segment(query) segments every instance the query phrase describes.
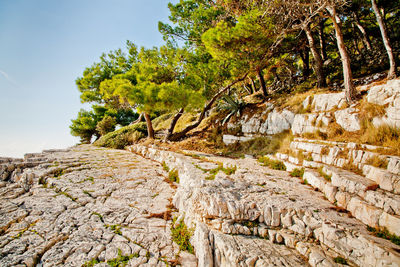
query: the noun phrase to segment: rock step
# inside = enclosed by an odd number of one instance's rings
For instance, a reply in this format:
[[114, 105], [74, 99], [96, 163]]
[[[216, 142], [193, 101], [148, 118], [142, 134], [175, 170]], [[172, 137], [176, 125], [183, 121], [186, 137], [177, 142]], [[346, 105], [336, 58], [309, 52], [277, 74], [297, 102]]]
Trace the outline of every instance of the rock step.
[[388, 162], [386, 169], [382, 169], [382, 173], [379, 174], [388, 176], [388, 175], [392, 174], [392, 180], [391, 191], [395, 193], [400, 191], [399, 187], [400, 173], [400, 157], [379, 154], [379, 153], [356, 149], [340, 148], [342, 147], [321, 144], [313, 142], [299, 141], [292, 141], [289, 147], [294, 151], [301, 152], [307, 156], [307, 154], [312, 157], [313, 161], [320, 162], [338, 167], [342, 167], [346, 164], [352, 164], [356, 166], [361, 170], [368, 164], [368, 161], [377, 157]]
[[[321, 164], [323, 174], [328, 176], [324, 178], [320, 173], [311, 169], [306, 169], [303, 176], [303, 181], [320, 190], [331, 203], [335, 203], [340, 207], [349, 211], [358, 219], [364, 223], [372, 227], [378, 227], [387, 228], [392, 233], [400, 236], [400, 196], [391, 193], [381, 189], [377, 189], [377, 184], [373, 181], [347, 171]], [[299, 166], [293, 164], [294, 158], [284, 154], [278, 154], [277, 157], [284, 160], [292, 161], [292, 162], [284, 162], [288, 172]]]
[[[176, 153], [138, 145], [134, 145], [129, 149], [153, 160], [167, 163], [170, 168], [174, 168], [178, 170], [181, 182], [173, 201], [181, 214], [185, 214], [185, 220], [187, 224], [196, 227], [196, 231], [201, 224], [205, 224], [208, 228], [221, 234], [252, 235], [259, 238], [263, 238], [267, 235], [276, 241], [282, 242], [288, 247], [301, 247], [301, 242], [312, 242], [319, 241], [318, 249], [324, 253], [328, 250], [358, 266], [387, 266], [388, 262], [400, 265], [400, 247], [386, 240], [372, 236], [366, 229], [365, 225], [357, 220], [337, 211], [335, 206], [323, 199], [321, 193], [311, 190], [309, 186], [301, 184], [296, 178], [290, 177], [285, 172], [271, 170], [261, 166], [257, 161], [250, 159], [235, 160], [213, 156], [207, 157], [208, 161], [217, 161], [222, 162], [224, 166], [236, 165], [237, 170], [234, 174], [226, 175], [219, 171], [214, 180], [206, 180], [207, 174], [192, 165], [198, 164], [199, 160]], [[309, 264], [313, 266], [325, 266], [316, 264], [308, 254]], [[196, 251], [200, 250], [201, 244], [195, 243]], [[211, 253], [216, 250], [210, 246]], [[227, 264], [237, 265], [234, 261]]]
[[306, 153], [304, 154], [310, 154], [314, 161], [318, 161], [327, 164], [342, 167], [346, 164], [352, 164], [357, 166], [361, 169], [370, 160], [376, 157], [387, 161], [387, 165], [386, 170], [391, 173], [396, 175], [400, 175], [400, 157], [382, 154], [365, 150], [369, 148], [382, 149], [381, 147], [376, 147], [368, 145], [359, 145], [352, 143], [347, 144], [345, 143], [332, 142], [315, 140], [300, 139], [296, 139], [290, 143], [290, 148], [296, 151], [301, 151]]

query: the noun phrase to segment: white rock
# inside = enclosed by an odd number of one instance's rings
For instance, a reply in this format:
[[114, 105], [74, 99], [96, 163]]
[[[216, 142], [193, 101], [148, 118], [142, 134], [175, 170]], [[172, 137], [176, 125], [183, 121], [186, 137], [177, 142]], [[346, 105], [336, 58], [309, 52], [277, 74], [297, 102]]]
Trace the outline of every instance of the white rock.
[[314, 110], [318, 112], [325, 111], [329, 111], [335, 108], [342, 108], [345, 104], [346, 103], [344, 91], [340, 93], [320, 94], [314, 95], [312, 103], [313, 107], [314, 105]]
[[335, 112], [336, 123], [337, 122], [344, 130], [352, 132], [357, 131], [361, 129], [360, 121], [358, 113], [359, 112], [357, 109], [353, 108], [346, 108], [348, 109], [339, 110]]

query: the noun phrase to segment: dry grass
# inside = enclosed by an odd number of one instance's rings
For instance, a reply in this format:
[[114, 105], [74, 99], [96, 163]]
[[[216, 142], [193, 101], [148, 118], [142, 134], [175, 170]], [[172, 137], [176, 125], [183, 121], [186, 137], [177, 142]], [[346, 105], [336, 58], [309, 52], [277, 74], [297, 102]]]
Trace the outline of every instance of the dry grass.
[[286, 153], [290, 150], [289, 146], [291, 141], [293, 140], [293, 136], [288, 132], [284, 132], [276, 135], [263, 137], [258, 137], [248, 141], [244, 142], [237, 143], [226, 146], [222, 149], [222, 154], [227, 156], [236, 157], [241, 157], [245, 154], [256, 156], [260, 156], [268, 154], [272, 154], [278, 152]]
[[354, 132], [349, 132], [344, 130], [341, 126], [336, 123], [332, 123], [328, 128], [326, 133], [319, 131], [312, 133], [306, 133], [302, 136], [309, 139], [326, 140], [340, 142], [352, 142], [360, 144], [366, 144], [385, 147], [386, 148], [375, 152], [400, 156], [400, 129], [392, 127], [388, 125], [382, 125], [378, 127], [374, 126], [371, 121], [367, 121], [363, 120], [362, 123], [362, 129], [358, 131]]
[[386, 169], [388, 165], [388, 160], [383, 158], [376, 155], [372, 156], [374, 157], [369, 158], [366, 162], [366, 164], [371, 165], [378, 168], [382, 168]]

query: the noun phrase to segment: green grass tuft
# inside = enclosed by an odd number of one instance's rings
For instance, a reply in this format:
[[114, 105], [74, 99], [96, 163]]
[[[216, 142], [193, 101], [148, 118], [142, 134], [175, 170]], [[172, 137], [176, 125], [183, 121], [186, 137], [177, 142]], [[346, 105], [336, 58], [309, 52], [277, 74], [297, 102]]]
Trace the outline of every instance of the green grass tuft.
[[179, 177], [178, 170], [174, 168], [175, 169], [170, 170], [169, 173], [168, 179], [173, 182], [179, 183], [180, 179], [179, 181]]
[[266, 166], [272, 168], [270, 169], [281, 170], [286, 171], [286, 167], [282, 161], [270, 159], [269, 157], [265, 156], [258, 158], [258, 161], [264, 166]]
[[305, 169], [304, 171], [304, 168], [298, 169], [299, 168], [295, 168], [290, 174], [290, 176], [295, 177], [301, 177], [299, 178], [303, 177]]
[[369, 231], [375, 236], [389, 240], [393, 243], [400, 246], [400, 237], [394, 234], [389, 233], [389, 232], [385, 227], [383, 230], [374, 228], [369, 226], [367, 226], [367, 230]]
[[319, 173], [325, 180], [330, 182], [331, 180], [332, 175], [329, 175], [323, 171], [323, 167], [319, 167], [318, 170]]
[[183, 218], [175, 228], [174, 226], [177, 218], [174, 218], [172, 223], [171, 230], [172, 238], [175, 243], [179, 246], [180, 250], [187, 251], [193, 254], [193, 247], [190, 242], [190, 240], [193, 231], [187, 228], [186, 224], [185, 224]]
[[347, 260], [342, 257], [339, 256], [334, 258], [334, 262], [340, 264], [344, 265], [348, 265]]

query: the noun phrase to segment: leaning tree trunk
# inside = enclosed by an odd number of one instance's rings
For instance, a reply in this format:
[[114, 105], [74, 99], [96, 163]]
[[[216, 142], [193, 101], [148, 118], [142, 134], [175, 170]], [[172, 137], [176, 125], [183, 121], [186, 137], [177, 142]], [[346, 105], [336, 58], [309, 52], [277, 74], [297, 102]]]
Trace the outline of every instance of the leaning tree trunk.
[[362, 34], [362, 38], [364, 45], [367, 50], [371, 50], [372, 48], [371, 43], [369, 39], [369, 37], [365, 29], [360, 23], [360, 22], [356, 13], [354, 11], [354, 17], [355, 21], [354, 22], [357, 27], [361, 33]]
[[138, 118], [138, 119], [130, 123], [130, 125], [133, 125], [142, 121], [143, 115], [143, 113], [141, 113]]
[[172, 120], [166, 136], [165, 139], [165, 140], [169, 140], [170, 136], [173, 134], [174, 130], [175, 127], [177, 122], [182, 115], [183, 115], [184, 109], [185, 108], [181, 108], [178, 112], [177, 115], [176, 113]]
[[304, 80], [308, 79], [309, 75], [310, 75], [309, 56], [309, 51], [308, 47], [305, 47], [304, 49], [299, 52], [300, 56], [304, 64], [303, 69], [303, 76]]
[[327, 58], [326, 47], [325, 40], [325, 36], [324, 31], [325, 23], [326, 19], [321, 19], [319, 23], [319, 40], [321, 52], [321, 57], [322, 61], [325, 61]]
[[262, 75], [262, 70], [258, 70], [257, 74], [260, 82], [261, 87], [264, 97], [267, 97], [268, 96], [268, 92], [266, 86], [266, 85], [263, 74]]
[[154, 130], [152, 124], [151, 119], [148, 113], [144, 113], [144, 116], [146, 121], [148, 134], [148, 138], [153, 139], [154, 139]]
[[345, 92], [345, 96], [348, 103], [353, 102], [356, 96], [356, 91], [352, 80], [353, 80], [351, 68], [351, 63], [350, 58], [347, 51], [344, 40], [340, 25], [340, 19], [337, 14], [335, 7], [328, 6], [327, 9], [331, 16], [334, 25], [336, 38], [339, 51], [341, 58], [343, 70], [344, 80]]
[[317, 50], [317, 49], [314, 38], [308, 24], [305, 24], [303, 28], [305, 31], [307, 38], [314, 60], [315, 71], [316, 73], [318, 85], [319, 88], [326, 87], [326, 82], [324, 73], [323, 68], [323, 62], [321, 57]]
[[377, 19], [381, 33], [384, 45], [386, 49], [389, 59], [390, 67], [388, 75], [388, 79], [392, 79], [396, 77], [396, 64], [395, 59], [392, 48], [391, 47], [388, 35], [386, 30], [386, 26], [382, 16], [379, 10], [375, 0], [371, 0], [373, 9]]
[[228, 91], [231, 87], [237, 83], [242, 81], [247, 77], [248, 73], [246, 73], [243, 77], [236, 80], [231, 83], [227, 86], [223, 88], [215, 94], [211, 100], [206, 104], [201, 113], [199, 117], [195, 123], [188, 126], [186, 128], [179, 132], [171, 134], [168, 139], [170, 141], [175, 141], [179, 140], [185, 136], [188, 132], [194, 129], [200, 125], [200, 124], [206, 116], [206, 112], [211, 109], [212, 106], [217, 99], [223, 94]]

